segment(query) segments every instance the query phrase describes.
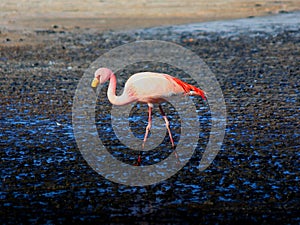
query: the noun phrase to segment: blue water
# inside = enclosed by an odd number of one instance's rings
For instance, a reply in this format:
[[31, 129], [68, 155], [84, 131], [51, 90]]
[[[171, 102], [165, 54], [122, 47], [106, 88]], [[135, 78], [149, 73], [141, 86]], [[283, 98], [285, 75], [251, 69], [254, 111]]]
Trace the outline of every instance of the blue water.
[[[94, 172], [85, 162], [76, 146], [69, 114], [50, 118], [40, 115], [33, 116], [24, 112], [20, 113], [16, 110], [7, 107], [6, 111], [13, 111], [15, 114], [13, 118], [8, 117], [0, 122], [5, 131], [1, 133], [2, 157], [1, 187], [0, 197], [4, 209], [24, 210], [30, 208], [34, 209], [38, 212], [51, 213], [55, 207], [72, 207], [72, 210], [82, 210], [87, 214], [103, 210], [113, 216], [134, 216], [148, 214], [162, 209], [175, 206], [184, 211], [191, 204], [203, 204], [238, 203], [252, 206], [274, 202], [286, 202], [290, 203], [297, 200], [289, 199], [289, 195], [299, 192], [299, 168], [298, 164], [299, 154], [296, 150], [299, 146], [284, 146], [284, 141], [299, 136], [297, 132], [292, 135], [290, 133], [282, 134], [280, 130], [261, 135], [259, 129], [265, 129], [263, 125], [255, 131], [241, 125], [246, 121], [255, 119], [253, 114], [241, 114], [238, 120], [229, 114], [227, 121], [226, 136], [220, 152], [209, 168], [200, 173], [196, 168], [206, 143], [200, 143], [189, 163], [177, 174], [169, 179], [155, 185], [144, 187], [131, 187], [113, 183]], [[209, 114], [199, 117], [203, 126], [202, 139], [206, 139], [210, 129], [209, 123], [210, 118]], [[113, 141], [113, 129], [105, 128], [109, 141]], [[114, 151], [113, 155], [120, 158], [124, 157], [120, 147], [120, 151]], [[170, 128], [175, 130], [180, 124], [174, 123]], [[159, 158], [160, 152], [153, 152], [155, 158]], [[136, 154], [128, 157], [134, 162]], [[131, 120], [142, 119], [141, 115]], [[110, 118], [105, 115], [102, 119], [106, 120]], [[149, 160], [153, 155], [149, 157], [145, 156], [145, 160]], [[179, 137], [175, 133], [175, 140]]]

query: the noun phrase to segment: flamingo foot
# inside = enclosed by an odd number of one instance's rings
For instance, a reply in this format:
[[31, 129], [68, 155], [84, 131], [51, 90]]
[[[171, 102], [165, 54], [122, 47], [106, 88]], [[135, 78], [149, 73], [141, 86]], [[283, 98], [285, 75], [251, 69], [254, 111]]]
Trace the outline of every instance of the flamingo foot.
[[138, 158], [137, 162], [133, 165], [136, 166], [141, 166], [141, 155], [139, 153]]
[[180, 160], [178, 155], [175, 149], [174, 150], [174, 154], [176, 158], [177, 159], [176, 164], [180, 164]]

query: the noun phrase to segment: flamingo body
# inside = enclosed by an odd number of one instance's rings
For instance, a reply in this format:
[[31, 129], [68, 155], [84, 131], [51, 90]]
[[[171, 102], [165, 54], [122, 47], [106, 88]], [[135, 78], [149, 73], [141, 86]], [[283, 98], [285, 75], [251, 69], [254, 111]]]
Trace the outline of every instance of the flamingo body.
[[[95, 76], [93, 81], [91, 85], [94, 89], [100, 82], [100, 84], [104, 83], [109, 80], [109, 84], [107, 94], [109, 100], [112, 104], [117, 105], [124, 105], [129, 104], [133, 102], [138, 102], [147, 103], [149, 108], [148, 113], [148, 124], [144, 138], [143, 147], [147, 139], [148, 134], [150, 130], [152, 121], [151, 116], [153, 105], [154, 103], [158, 103], [165, 102], [167, 98], [176, 95], [197, 95], [201, 96], [204, 100], [206, 99], [204, 91], [194, 86], [184, 82], [179, 79], [166, 74], [150, 72], [145, 72], [137, 73], [133, 75], [126, 81], [122, 95], [116, 97], [116, 86], [117, 82], [116, 77], [110, 69], [104, 68], [100, 68], [95, 72]], [[166, 123], [166, 125], [173, 148], [174, 146], [174, 142], [169, 127], [169, 122], [167, 118], [160, 105], [159, 104], [159, 108], [164, 119]]]
[[110, 79], [110, 83], [108, 89], [108, 97], [111, 103], [115, 105], [125, 105], [134, 102], [140, 102], [149, 104], [165, 102], [168, 97], [175, 95], [181, 95], [185, 94], [192, 95], [198, 95], [205, 99], [205, 92], [202, 90], [192, 85], [186, 83], [176, 78], [166, 74], [150, 72], [145, 72], [137, 73], [133, 75], [129, 78], [125, 84], [123, 94], [120, 96], [116, 96], [115, 92], [116, 88], [116, 78], [112, 71], [106, 68], [99, 68], [95, 73], [95, 77], [91, 87], [96, 87], [99, 83], [103, 83]]

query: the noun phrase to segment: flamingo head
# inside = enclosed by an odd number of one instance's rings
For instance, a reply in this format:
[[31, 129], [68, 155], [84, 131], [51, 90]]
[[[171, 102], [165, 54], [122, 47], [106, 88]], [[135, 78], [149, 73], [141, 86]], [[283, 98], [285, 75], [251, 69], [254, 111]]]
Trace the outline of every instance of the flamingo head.
[[102, 84], [109, 80], [110, 78], [113, 73], [110, 69], [106, 68], [100, 68], [96, 70], [94, 78], [91, 85], [93, 88], [97, 87], [99, 83]]

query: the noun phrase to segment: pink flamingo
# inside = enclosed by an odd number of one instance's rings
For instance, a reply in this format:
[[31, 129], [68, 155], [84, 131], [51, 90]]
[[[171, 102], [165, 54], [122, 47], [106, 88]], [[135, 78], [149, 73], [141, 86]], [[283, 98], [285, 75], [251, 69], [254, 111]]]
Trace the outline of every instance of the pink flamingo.
[[[174, 143], [172, 135], [169, 127], [169, 123], [168, 119], [159, 103], [165, 102], [168, 97], [175, 95], [197, 95], [201, 96], [204, 100], [206, 99], [204, 91], [196, 87], [186, 83], [176, 78], [166, 74], [150, 72], [145, 72], [137, 73], [133, 75], [129, 78], [125, 84], [124, 90], [121, 96], [116, 96], [116, 88], [117, 80], [115, 75], [110, 69], [106, 68], [100, 68], [95, 72], [95, 76], [92, 82], [91, 87], [96, 88], [99, 83], [102, 84], [109, 80], [110, 80], [107, 93], [108, 98], [111, 103], [115, 105], [125, 105], [134, 102], [148, 103], [148, 125], [147, 125], [143, 141], [143, 149], [146, 142], [152, 123], [152, 109], [154, 103], [158, 103], [160, 111], [164, 120], [169, 136], [173, 149], [174, 147]], [[141, 159], [140, 154], [138, 160], [138, 165], [140, 165]]]

